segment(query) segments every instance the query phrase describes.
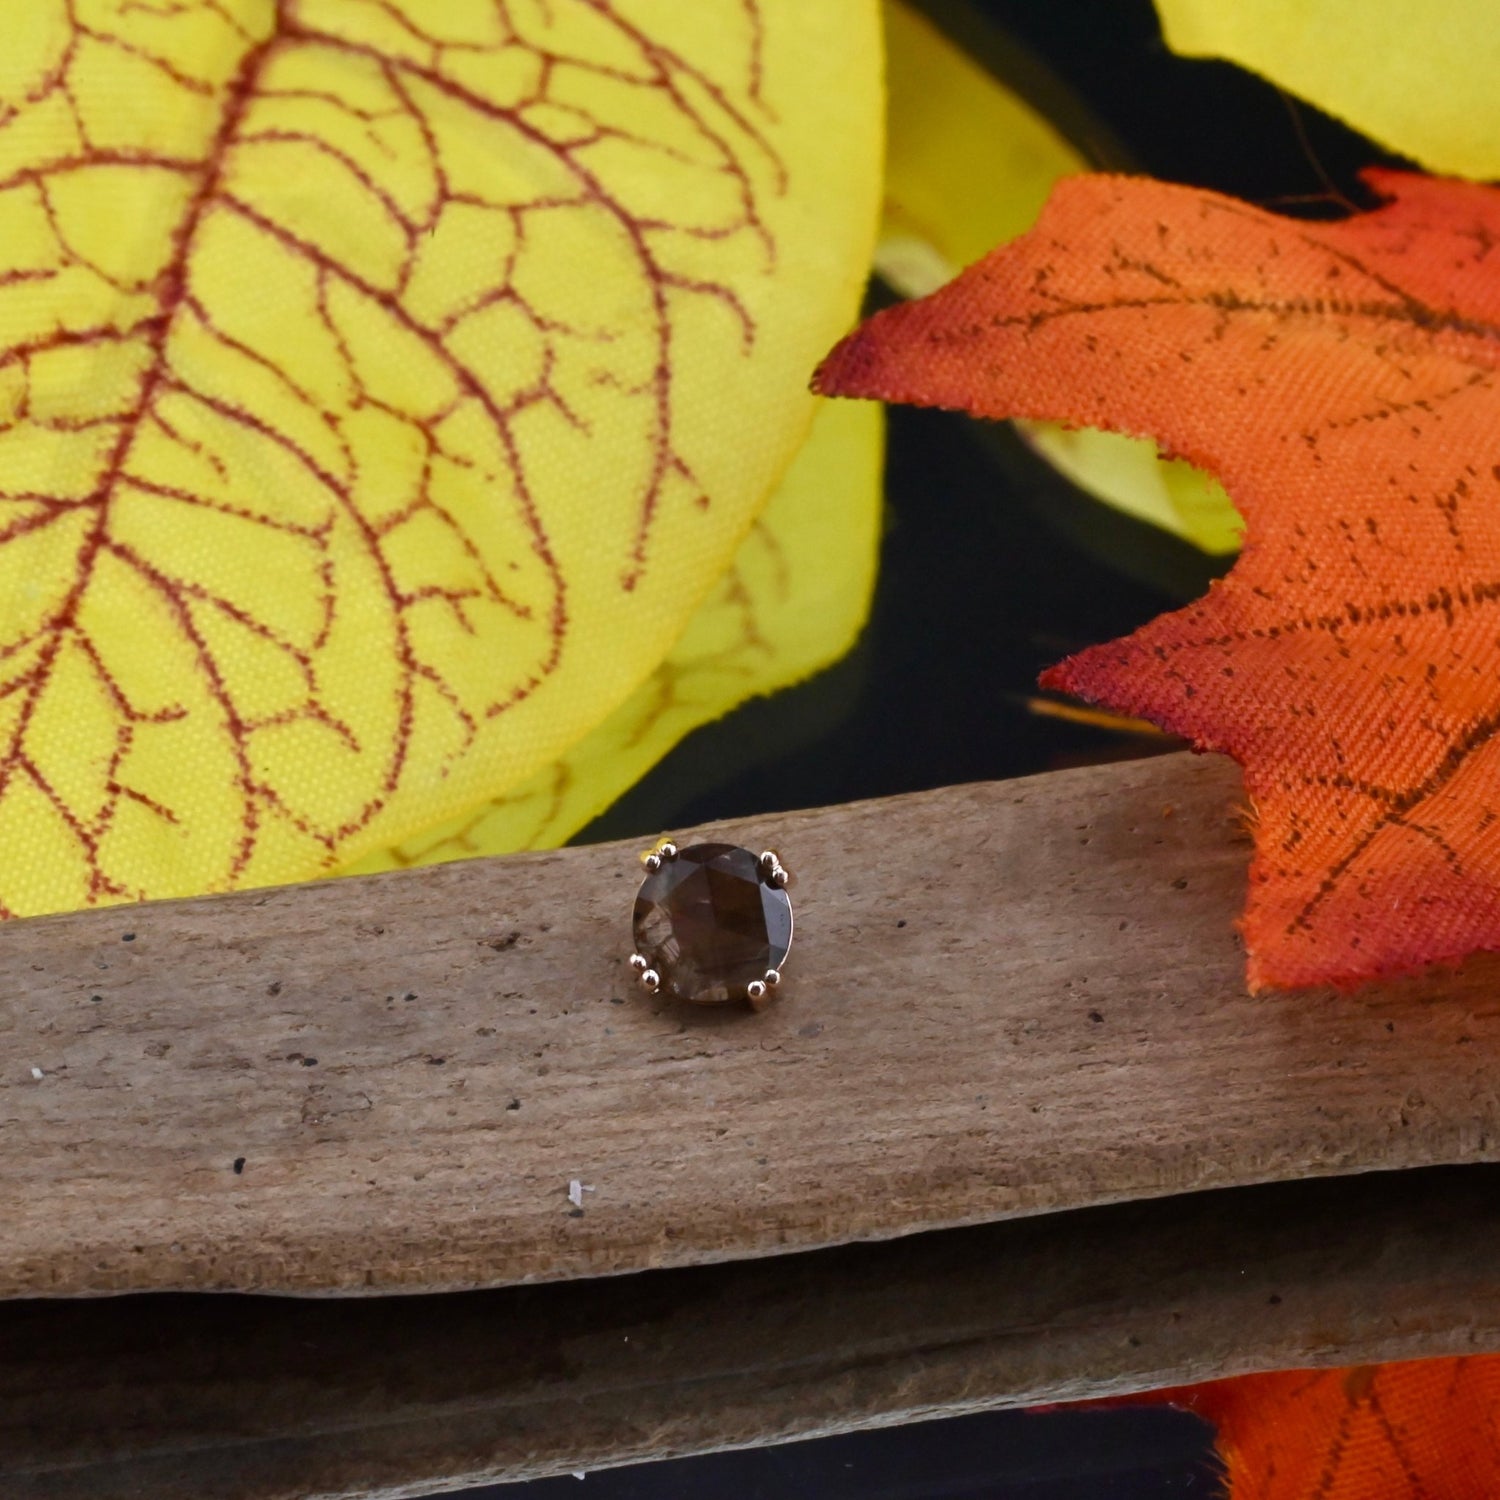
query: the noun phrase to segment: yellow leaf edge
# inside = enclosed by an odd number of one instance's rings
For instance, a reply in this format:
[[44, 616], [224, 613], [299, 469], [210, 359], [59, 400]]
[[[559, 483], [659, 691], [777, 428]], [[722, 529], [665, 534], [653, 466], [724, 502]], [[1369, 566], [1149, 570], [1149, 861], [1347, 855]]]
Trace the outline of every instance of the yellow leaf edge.
[[726, 572], [661, 664], [604, 722], [558, 760], [506, 792], [336, 873], [359, 874], [560, 845], [610, 805], [689, 733], [749, 700], [796, 684], [838, 660], [849, 650], [865, 623], [874, 587], [882, 508], [884, 415], [878, 404], [828, 402], [820, 404], [808, 437]]
[[[883, 43], [878, 0], [819, 0], [816, 6], [773, 0], [755, 7], [767, 28], [760, 64], [783, 158], [787, 191], [775, 201], [795, 253], [777, 255], [776, 286], [765, 278], [735, 290], [760, 326], [756, 355], [787, 375], [770, 389], [748, 362], [721, 364], [684, 381], [700, 441], [699, 459], [718, 477], [706, 515], [735, 517], [731, 531], [718, 521], [674, 552], [665, 528], [657, 535], [658, 575], [624, 621], [600, 630], [594, 592], [574, 598], [581, 629], [596, 638], [600, 649], [586, 669], [597, 685], [585, 714], [553, 712], [544, 692], [514, 706], [510, 742], [520, 748], [501, 766], [471, 761], [398, 817], [395, 809], [371, 823], [351, 849], [351, 866], [370, 852], [405, 842], [466, 806], [503, 794], [531, 775], [542, 773], [649, 681], [689, 619], [714, 588], [811, 430], [818, 407], [805, 382], [820, 355], [856, 318], [878, 234], [880, 181], [886, 145], [881, 82]], [[740, 336], [739, 320], [711, 297], [689, 297], [694, 313]], [[633, 634], [649, 644], [622, 661], [621, 642]], [[733, 415], [740, 401], [754, 401], [754, 421], [737, 423]], [[645, 9], [676, 17], [668, 0], [652, 0]], [[776, 91], [773, 67], [778, 51], [786, 74]], [[802, 290], [788, 293], [792, 276]]]
[[[926, 296], [992, 249], [1030, 229], [1057, 180], [1088, 169], [1085, 157], [1050, 122], [946, 37], [933, 22], [905, 0], [883, 0], [888, 52], [888, 154], [883, 216], [875, 260], [878, 274], [904, 297]], [[1213, 557], [1237, 552], [1244, 527], [1232, 502], [1217, 481], [1182, 461], [1163, 458], [1150, 440], [1027, 420], [1014, 424], [1032, 448], [1065, 478], [1100, 502], [1179, 537]]]
[[1212, 58], [1231, 62], [1308, 102], [1431, 171], [1485, 182], [1500, 177], [1500, 106], [1493, 83], [1500, 70], [1500, 29], [1488, 0], [1433, 0], [1422, 8], [1386, 0], [1233, 0], [1156, 0], [1167, 48], [1179, 56]]

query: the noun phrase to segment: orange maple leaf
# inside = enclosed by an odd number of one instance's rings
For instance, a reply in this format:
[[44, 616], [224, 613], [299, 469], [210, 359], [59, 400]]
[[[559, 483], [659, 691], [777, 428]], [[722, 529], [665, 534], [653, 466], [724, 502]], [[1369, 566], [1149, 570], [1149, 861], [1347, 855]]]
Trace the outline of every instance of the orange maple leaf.
[[1217, 1448], [1225, 1464], [1228, 1500], [1490, 1500], [1500, 1491], [1500, 1355], [1430, 1360], [1319, 1371], [1296, 1371], [1246, 1376], [1154, 1393], [1151, 1398], [1194, 1411], [1217, 1427]]
[[1235, 569], [1200, 602], [1052, 668], [1043, 683], [1151, 720], [1242, 763], [1255, 815], [1256, 850], [1244, 926], [1251, 987], [1347, 984], [1500, 945], [1500, 394], [1500, 194], [1490, 188], [1382, 171], [1366, 178], [1390, 203], [1339, 223], [1296, 222], [1212, 193], [1141, 180], [1085, 176], [1060, 184], [1037, 226], [929, 298], [882, 312], [835, 349], [815, 379], [822, 392], [959, 408], [984, 416], [1054, 419], [1147, 435], [1221, 478], [1245, 519], [1248, 538]]

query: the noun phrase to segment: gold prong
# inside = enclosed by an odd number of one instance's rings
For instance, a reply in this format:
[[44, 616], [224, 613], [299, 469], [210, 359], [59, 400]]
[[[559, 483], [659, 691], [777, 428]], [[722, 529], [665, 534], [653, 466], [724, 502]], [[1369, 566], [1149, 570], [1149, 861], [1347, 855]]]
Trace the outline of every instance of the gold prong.
[[773, 989], [780, 985], [782, 977], [779, 970], [773, 968], [767, 970], [764, 976], [764, 983], [768, 989]]
[[676, 844], [669, 838], [663, 838], [650, 850], [640, 855], [641, 862], [649, 873], [656, 873], [664, 863], [676, 859], [678, 851]]
[[641, 987], [648, 993], [654, 994], [659, 990], [661, 982], [659, 974], [654, 969], [646, 968], [638, 976]]
[[766, 1002], [769, 992], [766, 983], [761, 980], [754, 980], [749, 983], [746, 990], [747, 998], [752, 1006], [758, 1008]]
[[778, 888], [784, 888], [789, 884], [790, 876], [774, 850], [766, 850], [759, 855], [758, 864], [762, 878], [768, 883]]
[[649, 962], [640, 953], [634, 953], [630, 956], [629, 963], [630, 967], [637, 976], [643, 975], [649, 968]]

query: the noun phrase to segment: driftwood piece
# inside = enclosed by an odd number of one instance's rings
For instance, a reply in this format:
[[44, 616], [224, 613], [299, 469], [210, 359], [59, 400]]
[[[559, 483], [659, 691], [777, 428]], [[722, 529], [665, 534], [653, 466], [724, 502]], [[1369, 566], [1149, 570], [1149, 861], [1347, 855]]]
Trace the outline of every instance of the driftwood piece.
[[442, 1487], [555, 1473], [1000, 1406], [1109, 1395], [1256, 1369], [1331, 1364], [1500, 1349], [1500, 1167], [1476, 1166], [1272, 1185], [1080, 1211], [749, 1262], [446, 1296], [357, 1299], [166, 1296], [15, 1302], [0, 1307], [0, 1492], [9, 1500], [299, 1500], [424, 1495]]
[[311, 1292], [456, 1289], [739, 1258], [1135, 1198], [1314, 1175], [1489, 1159], [1500, 1153], [1500, 970], [1495, 963], [1345, 995], [1247, 996], [1233, 927], [1248, 860], [1232, 765], [1185, 755], [723, 825], [736, 841], [779, 848], [797, 874], [798, 935], [783, 996], [767, 1012], [681, 1008], [633, 992], [626, 967], [629, 903], [640, 871], [628, 846], [599, 846], [195, 901], [158, 903], [16, 923], [0, 931], [1, 1295], [48, 1295], [148, 1289], [249, 1289]]

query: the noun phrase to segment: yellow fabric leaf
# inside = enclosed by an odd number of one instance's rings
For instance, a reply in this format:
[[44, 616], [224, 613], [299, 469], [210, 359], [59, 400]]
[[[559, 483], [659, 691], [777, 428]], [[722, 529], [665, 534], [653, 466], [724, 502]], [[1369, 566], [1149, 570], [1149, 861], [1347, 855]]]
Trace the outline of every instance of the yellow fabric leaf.
[[1245, 524], [1220, 482], [1183, 460], [1163, 458], [1152, 441], [1094, 429], [1075, 429], [1059, 424], [1023, 420], [1014, 423], [1026, 441], [1063, 475], [1085, 492], [1122, 512], [1181, 537], [1211, 556], [1225, 556], [1239, 551]]
[[160, 6], [38, 0], [9, 8], [0, 53], [0, 907], [14, 914], [308, 877], [458, 813], [556, 760], [653, 670], [730, 561], [812, 418], [807, 373], [854, 316], [873, 239], [881, 149], [878, 14], [871, 0], [520, 0], [503, 6], [467, 0], [218, 0]]
[[560, 844], [609, 805], [685, 735], [751, 697], [791, 685], [841, 657], [852, 644], [866, 616], [874, 582], [882, 493], [882, 408], [872, 403], [830, 402], [821, 406], [808, 439], [723, 577], [662, 664], [620, 708], [558, 761], [498, 798], [362, 862], [350, 874]]
[[1500, 72], [1500, 26], [1491, 0], [1431, 0], [1419, 7], [1400, 0], [1156, 0], [1167, 46], [1178, 55], [1221, 58], [1247, 68], [1434, 172], [1487, 181], [1500, 176], [1500, 105], [1495, 96], [1495, 78]]
[[884, 0], [888, 96], [885, 204], [876, 257], [877, 271], [906, 296], [926, 295], [993, 248], [1030, 228], [1059, 176], [1087, 169], [1085, 159], [1051, 124], [945, 36], [933, 22], [904, 0]]
[[[1088, 166], [1080, 152], [1033, 109], [943, 35], [933, 23], [902, 0], [885, 0], [889, 75], [888, 158], [884, 214], [876, 256], [877, 271], [896, 290], [907, 297], [926, 296], [994, 247], [1029, 230], [1057, 179]], [[1219, 483], [1186, 463], [1160, 459], [1153, 443], [1114, 433], [1070, 430], [1052, 423], [1016, 422], [1016, 426], [1042, 456], [1081, 489], [1114, 508], [1180, 536], [1212, 555], [1237, 551], [1243, 523]]]

